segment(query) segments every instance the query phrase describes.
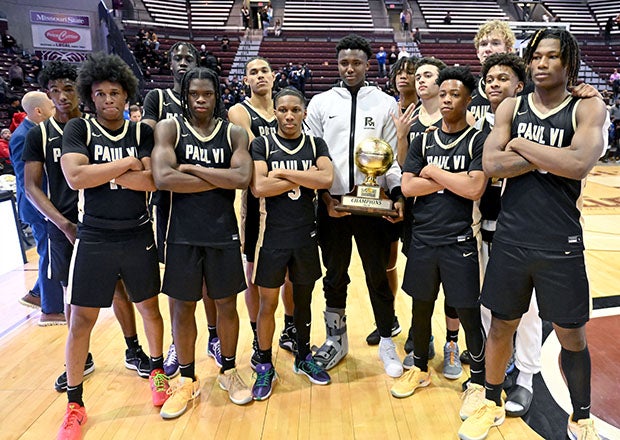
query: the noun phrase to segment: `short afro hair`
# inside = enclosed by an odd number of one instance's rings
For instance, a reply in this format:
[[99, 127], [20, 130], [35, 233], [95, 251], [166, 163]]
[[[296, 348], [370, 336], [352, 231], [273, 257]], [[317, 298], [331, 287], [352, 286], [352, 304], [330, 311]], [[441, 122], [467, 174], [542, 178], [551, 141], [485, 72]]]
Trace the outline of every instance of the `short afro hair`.
[[512, 53], [497, 53], [489, 56], [483, 64], [481, 72], [481, 78], [484, 80], [491, 68], [497, 65], [509, 67], [515, 74], [521, 82], [526, 83], [526, 67], [522, 58]]
[[349, 34], [341, 39], [338, 43], [336, 47], [336, 54], [338, 55], [341, 50], [345, 50], [349, 49], [356, 50], [361, 50], [367, 55], [367, 59], [370, 60], [373, 54], [371, 47], [368, 41], [364, 38], [356, 34]]
[[130, 68], [119, 56], [102, 52], [95, 52], [89, 56], [80, 69], [77, 80], [77, 87], [79, 95], [83, 103], [93, 110], [96, 109], [91, 97], [93, 83], [107, 81], [119, 83], [127, 95], [130, 102], [137, 95], [138, 89], [138, 81]]
[[78, 75], [76, 66], [65, 61], [55, 60], [48, 63], [41, 71], [38, 78], [38, 83], [46, 90], [50, 81], [61, 79], [67, 79], [75, 82]]
[[469, 66], [455, 66], [451, 67], [448, 67], [440, 71], [437, 81], [436, 81], [439, 86], [445, 81], [450, 80], [457, 80], [461, 82], [468, 90], [470, 94], [475, 90], [477, 83], [476, 79], [471, 72]]
[[279, 99], [285, 96], [294, 96], [298, 98], [302, 104], [302, 108], [306, 108], [306, 100], [302, 93], [297, 89], [291, 86], [288, 87], [284, 88], [277, 93], [274, 99], [274, 103], [276, 106]]

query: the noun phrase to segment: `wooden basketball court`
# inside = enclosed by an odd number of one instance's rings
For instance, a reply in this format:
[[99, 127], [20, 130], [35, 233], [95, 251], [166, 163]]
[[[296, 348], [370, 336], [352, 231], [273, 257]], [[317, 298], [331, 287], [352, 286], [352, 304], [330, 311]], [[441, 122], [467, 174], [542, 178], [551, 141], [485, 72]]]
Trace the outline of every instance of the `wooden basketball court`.
[[[354, 254], [350, 271], [351, 279], [347, 312], [350, 350], [348, 356], [331, 372], [332, 384], [323, 387], [314, 385], [292, 371], [293, 357], [274, 343], [274, 362], [280, 378], [270, 399], [243, 406], [234, 405], [216, 383], [217, 367], [206, 355], [207, 334], [204, 313], [200, 305], [197, 310], [199, 336], [197, 344], [196, 371], [201, 383], [201, 395], [184, 415], [175, 420], [163, 421], [151, 403], [148, 382], [124, 367], [124, 339], [111, 310], [103, 310], [90, 342], [97, 370], [84, 382], [84, 398], [89, 417], [84, 429], [84, 439], [115, 439], [146, 438], [150, 440], [177, 439], [361, 439], [454, 439], [461, 423], [459, 416], [461, 384], [467, 376], [452, 382], [441, 375], [444, 326], [442, 296], [437, 302], [433, 325], [437, 355], [430, 363], [433, 383], [406, 399], [394, 399], [389, 392], [393, 380], [384, 373], [376, 348], [366, 345], [365, 337], [375, 327], [359, 258]], [[4, 360], [0, 367], [0, 439], [53, 439], [61, 422], [66, 404], [66, 395], [57, 393], [53, 387], [54, 380], [63, 370], [66, 326], [41, 328], [37, 325], [39, 313], [17, 303], [36, 279], [36, 253], [28, 251], [30, 262], [20, 269], [0, 277], [0, 358]], [[597, 166], [589, 179], [584, 205], [587, 257], [593, 297], [620, 299], [620, 258], [620, 166]], [[593, 414], [611, 425], [613, 438], [620, 438], [620, 420], [617, 397], [620, 393], [615, 367], [620, 360], [617, 344], [620, 333], [617, 316], [610, 315], [602, 325], [589, 324], [590, 348], [593, 358]], [[242, 294], [238, 301], [241, 329], [237, 355], [239, 372], [248, 384], [253, 383], [249, 361], [251, 350], [251, 333]], [[542, 438], [521, 419], [507, 419], [504, 424], [491, 430], [489, 440]], [[324, 338], [322, 284], [318, 282], [314, 290], [312, 344], [321, 344]], [[395, 338], [401, 359], [411, 314], [411, 299], [401, 292], [397, 297], [396, 310], [404, 331]], [[161, 294], [160, 305], [166, 322], [165, 351], [171, 339], [166, 296]], [[282, 329], [282, 310], [278, 308], [276, 334]], [[144, 347], [146, 342], [138, 316], [139, 338]], [[400, 255], [398, 266], [401, 277], [406, 259]], [[461, 331], [460, 348], [465, 349], [465, 339]]]

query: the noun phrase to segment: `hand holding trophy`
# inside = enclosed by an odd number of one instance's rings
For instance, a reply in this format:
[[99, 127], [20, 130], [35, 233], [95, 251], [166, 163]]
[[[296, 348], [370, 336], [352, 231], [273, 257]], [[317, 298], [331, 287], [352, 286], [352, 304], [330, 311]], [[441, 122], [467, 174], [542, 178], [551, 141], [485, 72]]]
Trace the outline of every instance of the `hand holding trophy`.
[[342, 201], [335, 209], [339, 211], [344, 211], [359, 215], [386, 216], [397, 217], [398, 213], [393, 206], [393, 202], [387, 196], [382, 187], [377, 184], [376, 178], [382, 175], [389, 169], [393, 162], [393, 151], [389, 143], [381, 139], [372, 137], [364, 140], [357, 145], [354, 155], [355, 164], [367, 177], [361, 185], [356, 185], [351, 193], [342, 197]]

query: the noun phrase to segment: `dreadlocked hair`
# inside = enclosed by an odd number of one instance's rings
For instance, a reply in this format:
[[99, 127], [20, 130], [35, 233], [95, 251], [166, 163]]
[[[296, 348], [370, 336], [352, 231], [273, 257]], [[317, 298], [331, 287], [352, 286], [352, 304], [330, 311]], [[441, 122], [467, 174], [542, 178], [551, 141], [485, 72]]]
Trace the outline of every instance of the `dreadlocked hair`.
[[571, 33], [565, 30], [557, 28], [540, 28], [530, 40], [526, 48], [524, 55], [524, 61], [528, 66], [528, 70], [534, 54], [541, 40], [546, 39], [557, 39], [560, 43], [560, 57], [562, 64], [567, 70], [569, 86], [574, 85], [577, 81], [580, 64], [580, 51], [577, 40]]
[[389, 83], [393, 90], [397, 90], [396, 87], [396, 80], [401, 71], [413, 71], [413, 74], [415, 74], [415, 67], [419, 57], [411, 56], [409, 57], [401, 57], [391, 66], [389, 74]]
[[43, 88], [47, 89], [49, 81], [52, 81], [60, 79], [67, 79], [75, 82], [77, 78], [77, 70], [76, 66], [65, 61], [55, 60], [48, 63], [41, 71], [38, 78], [38, 82]]
[[208, 68], [201, 67], [197, 67], [187, 71], [183, 77], [181, 85], [181, 106], [183, 110], [183, 115], [185, 119], [190, 120], [192, 116], [189, 109], [189, 88], [190, 82], [194, 79], [205, 79], [211, 81], [214, 88], [215, 98], [215, 105], [213, 113], [213, 118], [219, 118], [223, 117], [223, 109], [220, 86], [219, 77], [214, 71]]
[[137, 96], [138, 88], [138, 81], [131, 69], [119, 56], [102, 52], [95, 52], [90, 55], [80, 68], [77, 80], [77, 87], [80, 98], [89, 107], [94, 110], [95, 106], [91, 96], [93, 83], [98, 82], [107, 81], [119, 84], [126, 93], [129, 100], [131, 101]]

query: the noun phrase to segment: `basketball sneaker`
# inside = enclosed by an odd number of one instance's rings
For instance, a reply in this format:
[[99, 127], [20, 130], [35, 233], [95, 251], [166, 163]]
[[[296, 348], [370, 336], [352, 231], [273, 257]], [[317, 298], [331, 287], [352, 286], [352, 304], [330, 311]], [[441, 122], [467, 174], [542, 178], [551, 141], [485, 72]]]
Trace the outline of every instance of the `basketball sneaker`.
[[215, 338], [210, 339], [208, 343], [207, 351], [207, 355], [213, 358], [217, 366], [221, 368], [222, 366], [221, 352], [221, 348], [220, 341], [218, 337], [213, 337]]
[[586, 419], [582, 419], [578, 421], [573, 421], [573, 415], [571, 414], [568, 421], [567, 430], [568, 437], [572, 440], [600, 440], [601, 438], [597, 433], [594, 426], [594, 422], [591, 418]]
[[473, 414], [466, 419], [462, 424], [458, 432], [459, 438], [462, 440], [484, 440], [488, 435], [489, 431], [492, 427], [501, 425], [505, 419], [505, 411], [504, 406], [497, 406], [494, 401], [485, 400], [482, 406]]
[[164, 361], [164, 371], [166, 375], [170, 378], [175, 377], [180, 372], [179, 363], [174, 343], [172, 343], [169, 348], [167, 355]]
[[412, 395], [417, 388], [426, 387], [431, 384], [431, 379], [430, 372], [422, 372], [419, 368], [414, 366], [402, 375], [394, 384], [391, 389], [391, 394], [397, 398], [404, 398]]
[[57, 440], [82, 440], [82, 425], [87, 422], [87, 416], [85, 408], [75, 403], [68, 403], [64, 419], [57, 436]]
[[443, 373], [444, 377], [454, 380], [459, 378], [462, 374], [463, 370], [459, 356], [459, 350], [458, 346], [455, 342], [451, 341], [445, 344], [444, 349]]
[[[378, 345], [380, 341], [380, 336], [377, 328], [373, 331], [367, 336], [366, 341], [368, 345]], [[393, 325], [391, 329], [391, 336], [394, 337], [401, 333], [402, 329], [399, 323], [397, 316], [394, 317]]]
[[238, 405], [242, 405], [250, 402], [253, 398], [252, 392], [239, 375], [236, 368], [228, 369], [223, 373], [218, 375], [218, 383], [222, 389], [228, 391], [229, 397], [232, 402]]
[[466, 420], [470, 416], [475, 413], [478, 409], [484, 405], [485, 401], [485, 390], [483, 386], [475, 383], [469, 382], [465, 391], [462, 393], [461, 398], [462, 402], [460, 412], [459, 414], [462, 420]]
[[200, 381], [187, 377], [180, 377], [167, 391], [169, 396], [161, 408], [160, 413], [161, 417], [165, 419], [172, 419], [180, 416], [185, 412], [190, 401], [200, 395]]
[[[66, 392], [67, 388], [67, 374], [65, 370], [55, 381], [54, 387], [57, 392]], [[95, 366], [92, 355], [91, 353], [88, 353], [84, 368], [84, 377], [88, 376], [95, 370]]]
[[265, 363], [263, 364], [258, 364], [255, 371], [256, 379], [252, 389], [252, 393], [254, 400], [267, 400], [272, 393], [273, 383], [277, 378], [274, 366], [270, 363]]
[[396, 348], [394, 342], [390, 339], [382, 339], [379, 346], [379, 357], [383, 363], [385, 371], [388, 376], [396, 378], [401, 376], [403, 373], [403, 367], [401, 361], [396, 352]]
[[329, 375], [326, 371], [316, 364], [311, 354], [308, 354], [305, 360], [299, 361], [296, 359], [294, 363], [293, 371], [297, 374], [302, 374], [308, 377], [311, 383], [318, 385], [326, 385], [330, 383], [331, 379]]
[[169, 388], [169, 378], [165, 375], [164, 370], [160, 369], [156, 369], [150, 373], [149, 382], [151, 388], [153, 405], [157, 407], [161, 407], [165, 402], [168, 399], [169, 395], [167, 392]]
[[279, 346], [284, 349], [294, 354], [298, 353], [297, 352], [297, 334], [296, 329], [294, 325], [289, 326], [284, 328], [281, 333], [279, 340]]
[[125, 367], [128, 369], [135, 370], [139, 376], [145, 378], [149, 378], [150, 374], [150, 360], [148, 356], [142, 349], [140, 345], [137, 349], [131, 348], [126, 349], [125, 354]]

